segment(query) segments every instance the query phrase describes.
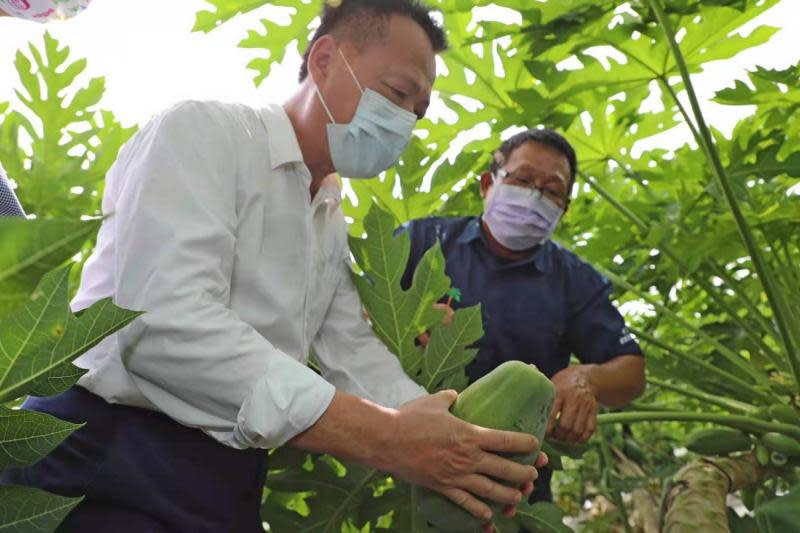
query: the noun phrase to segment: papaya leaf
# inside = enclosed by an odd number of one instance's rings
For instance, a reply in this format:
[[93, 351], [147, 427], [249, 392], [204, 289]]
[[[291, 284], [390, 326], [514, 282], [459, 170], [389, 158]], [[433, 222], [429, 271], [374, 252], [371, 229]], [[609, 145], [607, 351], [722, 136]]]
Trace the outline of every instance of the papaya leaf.
[[56, 220], [28, 220], [13, 218], [0, 218], [0, 248], [3, 252], [0, 256], [0, 318], [12, 309], [26, 301], [44, 274], [52, 270], [77, 253], [83, 244], [96, 233], [100, 223], [93, 221], [89, 222]]
[[[30, 44], [28, 54], [18, 50], [15, 63], [21, 87], [14, 91], [24, 107], [7, 111], [0, 125], [0, 160], [8, 173], [19, 185], [17, 192], [25, 211], [43, 217], [59, 217], [77, 219], [84, 215], [99, 215], [104, 177], [120, 149], [137, 128], [124, 128], [111, 112], [101, 110], [98, 106], [105, 90], [105, 81], [102, 77], [90, 79], [85, 86], [78, 86], [76, 81], [87, 67], [85, 59], [69, 61], [70, 51], [46, 31], [42, 48]], [[32, 140], [28, 151], [21, 139], [27, 137]]]
[[367, 239], [350, 238], [350, 246], [358, 265], [366, 274], [354, 277], [354, 281], [372, 322], [373, 328], [378, 336], [400, 360], [406, 372], [412, 375], [418, 371], [422, 356], [422, 348], [415, 346], [415, 338], [440, 321], [442, 313], [435, 311], [432, 306], [450, 289], [449, 279], [444, 273], [444, 260], [440, 248], [436, 246], [425, 254], [414, 274], [410, 290], [402, 290], [401, 281], [410, 253], [410, 242], [408, 234], [393, 235], [398, 223], [390, 214], [375, 204], [365, 218], [364, 223]]
[[49, 532], [54, 531], [72, 509], [80, 503], [83, 498], [71, 498], [54, 495], [37, 489], [24, 487], [0, 487], [0, 527], [4, 532], [15, 533], [25, 533], [33, 531]]
[[[364, 501], [373, 500], [372, 484], [376, 477], [376, 471], [353, 463], [342, 463], [328, 456], [321, 456], [313, 461], [313, 467], [307, 471], [300, 462], [279, 471], [270, 471], [267, 482], [270, 490], [285, 493], [308, 493], [304, 499], [312, 511], [305, 516], [292, 509], [287, 509], [284, 502], [267, 499], [262, 509], [262, 516], [274, 529], [290, 531], [338, 533], [353, 511]], [[279, 529], [290, 525], [293, 529]]]
[[60, 420], [47, 414], [23, 410], [12, 410], [0, 406], [0, 470], [9, 466], [22, 467], [33, 465], [48, 454], [69, 435], [83, 425], [74, 424]]
[[49, 387], [54, 392], [63, 387], [56, 387], [46, 381], [49, 372], [56, 372], [56, 382], [62, 382], [70, 372], [63, 367], [97, 344], [108, 335], [117, 331], [133, 321], [140, 313], [120, 309], [113, 305], [109, 299], [99, 301], [77, 317], [70, 312], [68, 301], [68, 279], [70, 267], [65, 267], [46, 275], [42, 280], [30, 301], [0, 322], [0, 402], [6, 402], [33, 391], [41, 392]]
[[769, 501], [757, 507], [754, 511], [756, 517], [764, 519], [768, 524], [770, 531], [791, 531], [795, 529], [800, 522], [800, 485], [796, 485], [787, 493]]
[[517, 511], [514, 519], [523, 527], [534, 533], [570, 533], [572, 530], [563, 523], [564, 513], [558, 506], [548, 502], [539, 502], [532, 504], [524, 502], [517, 506]]

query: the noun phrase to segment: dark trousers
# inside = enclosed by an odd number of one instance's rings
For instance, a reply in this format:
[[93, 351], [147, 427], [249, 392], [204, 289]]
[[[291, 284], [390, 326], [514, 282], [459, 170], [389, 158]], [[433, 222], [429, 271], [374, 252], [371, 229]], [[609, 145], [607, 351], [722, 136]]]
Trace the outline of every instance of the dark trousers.
[[63, 394], [46, 398], [31, 397], [24, 404], [24, 408], [49, 414], [71, 422], [86, 422], [85, 426], [73, 433], [47, 457], [29, 468], [9, 468], [0, 473], [0, 485], [19, 485], [39, 488], [64, 496], [85, 496], [84, 500], [67, 516], [58, 531], [68, 533], [106, 532], [133, 533], [262, 533], [260, 505], [267, 465], [267, 453], [263, 450], [238, 450], [222, 445], [199, 430], [186, 427], [161, 414], [142, 409], [110, 404], [77, 385]]

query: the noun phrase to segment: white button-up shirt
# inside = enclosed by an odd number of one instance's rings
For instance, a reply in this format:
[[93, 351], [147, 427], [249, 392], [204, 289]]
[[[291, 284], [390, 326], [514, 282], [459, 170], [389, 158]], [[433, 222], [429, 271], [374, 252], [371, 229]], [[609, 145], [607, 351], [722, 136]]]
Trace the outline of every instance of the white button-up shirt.
[[[90, 371], [78, 383], [108, 401], [160, 411], [186, 426], [199, 428], [230, 447], [277, 447], [311, 426], [326, 410], [337, 388], [388, 406], [397, 406], [425, 392], [405, 375], [397, 360], [375, 336], [362, 316], [360, 302], [351, 280], [344, 218], [340, 206], [341, 193], [335, 180], [325, 184], [312, 201], [309, 190], [311, 179], [289, 118], [279, 105], [257, 110], [233, 104], [185, 102], [153, 119], [124, 147], [107, 177], [103, 203], [104, 219], [95, 251], [83, 269], [80, 288], [71, 306], [76, 312], [107, 296], [122, 307], [147, 313], [79, 358], [75, 364]], [[305, 364], [312, 349], [321, 368], [323, 378]]]

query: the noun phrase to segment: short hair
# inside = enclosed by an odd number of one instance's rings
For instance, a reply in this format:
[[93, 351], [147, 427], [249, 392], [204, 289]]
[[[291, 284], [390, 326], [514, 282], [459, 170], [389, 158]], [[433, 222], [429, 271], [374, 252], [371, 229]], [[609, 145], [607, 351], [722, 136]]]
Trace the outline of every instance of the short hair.
[[541, 129], [532, 128], [516, 134], [501, 144], [492, 160], [490, 170], [494, 175], [507, 162], [511, 155], [516, 149], [529, 142], [535, 142], [547, 146], [556, 150], [562, 154], [568, 161], [570, 168], [570, 177], [569, 190], [574, 185], [578, 168], [576, 153], [568, 141], [561, 135], [555, 131], [547, 128]]
[[391, 14], [410, 18], [422, 28], [430, 40], [435, 54], [444, 51], [449, 47], [444, 30], [431, 16], [431, 9], [418, 0], [326, 0], [321, 15], [321, 23], [311, 40], [304, 54], [298, 80], [302, 82], [308, 77], [308, 63], [310, 52], [314, 45], [322, 36], [330, 34], [341, 40], [352, 42], [361, 47], [368, 42], [382, 39], [386, 33], [386, 24]]

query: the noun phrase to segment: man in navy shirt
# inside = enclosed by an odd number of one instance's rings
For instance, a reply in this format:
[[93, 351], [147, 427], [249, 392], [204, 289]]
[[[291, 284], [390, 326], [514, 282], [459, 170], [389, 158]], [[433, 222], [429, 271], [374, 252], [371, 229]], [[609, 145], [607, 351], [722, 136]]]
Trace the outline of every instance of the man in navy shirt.
[[[430, 218], [412, 221], [404, 226], [411, 239], [411, 253], [403, 283], [408, 288], [414, 270], [426, 251], [439, 240], [446, 260], [446, 272], [463, 295], [458, 308], [481, 304], [485, 335], [476, 345], [479, 353], [466, 370], [471, 383], [507, 360], [519, 360], [534, 364], [555, 383], [556, 397], [548, 428], [548, 437], [567, 442], [586, 442], [595, 431], [599, 404], [614, 407], [625, 405], [642, 393], [645, 387], [644, 360], [639, 346], [626, 327], [623, 318], [609, 300], [612, 285], [591, 266], [549, 239], [569, 205], [577, 167], [575, 152], [562, 136], [551, 130], [530, 129], [507, 140], [495, 154], [491, 168], [480, 176], [484, 210], [482, 217]], [[542, 469], [532, 501], [552, 500], [549, 469]], [[568, 366], [573, 353], [582, 364]]]

